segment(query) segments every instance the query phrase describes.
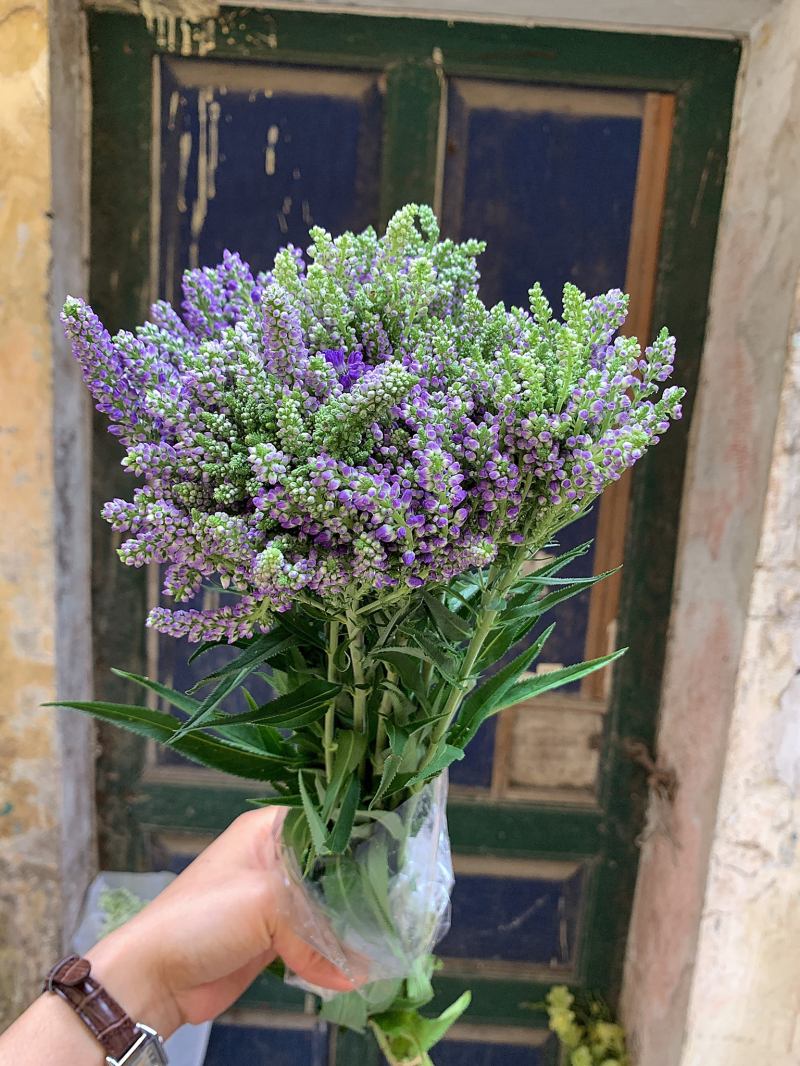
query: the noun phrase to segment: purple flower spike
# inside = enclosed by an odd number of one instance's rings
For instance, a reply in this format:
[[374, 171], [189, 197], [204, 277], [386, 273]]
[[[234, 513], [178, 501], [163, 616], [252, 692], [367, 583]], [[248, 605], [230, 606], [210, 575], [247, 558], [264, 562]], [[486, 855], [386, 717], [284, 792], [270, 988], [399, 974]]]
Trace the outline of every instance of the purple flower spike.
[[327, 349], [321, 353], [327, 361], [335, 370], [339, 381], [345, 391], [349, 392], [353, 385], [369, 368], [363, 362], [363, 356], [361, 352], [346, 353], [344, 349]]

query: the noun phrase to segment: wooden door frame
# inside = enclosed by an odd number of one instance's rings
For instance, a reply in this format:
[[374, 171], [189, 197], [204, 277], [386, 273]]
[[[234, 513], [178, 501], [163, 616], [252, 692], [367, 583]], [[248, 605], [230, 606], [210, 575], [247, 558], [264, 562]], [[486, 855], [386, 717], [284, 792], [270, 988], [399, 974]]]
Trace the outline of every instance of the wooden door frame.
[[[458, 23], [372, 16], [225, 9], [216, 22], [214, 58], [386, 70], [385, 141], [381, 187], [381, 218], [406, 201], [436, 201], [439, 118], [443, 75], [650, 91], [674, 97], [675, 119], [653, 305], [654, 322], [666, 321], [679, 340], [678, 375], [688, 390], [685, 419], [637, 469], [631, 483], [631, 512], [620, 593], [622, 623], [617, 640], [631, 650], [616, 668], [606, 728], [601, 810], [501, 804], [491, 808], [464, 801], [450, 806], [453, 847], [460, 852], [557, 859], [598, 856], [588, 883], [586, 906], [592, 917], [592, 936], [585, 941], [579, 982], [615, 993], [621, 980], [622, 958], [638, 858], [635, 839], [642, 822], [646, 792], [644, 773], [625, 758], [620, 740], [631, 737], [653, 745], [663, 669], [688, 431], [699, 369], [740, 48], [736, 42], [581, 30]], [[182, 43], [155, 39], [138, 16], [89, 12], [93, 100], [90, 294], [94, 307], [111, 328], [128, 327], [145, 317], [151, 296], [152, 72], [155, 58]], [[103, 729], [98, 780], [106, 865], [131, 866], [138, 862], [137, 826], [215, 833], [246, 806], [246, 792], [224, 786], [211, 790], [140, 781], [145, 746], [122, 731]], [[108, 671], [112, 664], [143, 673], [146, 659], [144, 628], [119, 626], [120, 617], [144, 618], [147, 597], [145, 575], [118, 564], [115, 537], [98, 517], [93, 526], [94, 643], [96, 688], [107, 698], [128, 702], [134, 694]], [[541, 1015], [525, 1006], [541, 998], [545, 983], [472, 979], [475, 1019], [526, 1025], [541, 1024]], [[94, 431], [94, 511], [111, 495], [128, 495], [132, 482], [118, 468], [118, 447], [97, 418]], [[437, 983], [442, 1001], [452, 999], [468, 982], [444, 976]], [[200, 32], [185, 35], [182, 54], [203, 55], [207, 39]], [[249, 1002], [275, 1001], [275, 987], [258, 981], [249, 994]]]

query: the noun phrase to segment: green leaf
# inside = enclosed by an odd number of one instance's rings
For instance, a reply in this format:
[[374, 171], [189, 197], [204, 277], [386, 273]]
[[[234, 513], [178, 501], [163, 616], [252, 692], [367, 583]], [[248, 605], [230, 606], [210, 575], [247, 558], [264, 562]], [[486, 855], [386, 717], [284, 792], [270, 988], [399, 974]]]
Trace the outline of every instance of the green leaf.
[[428, 660], [424, 653], [418, 648], [402, 646], [393, 646], [372, 651], [368, 657], [373, 660], [386, 662], [396, 670], [402, 683], [422, 706], [426, 701], [426, 695], [422, 681], [421, 665]]
[[430, 634], [423, 631], [416, 631], [411, 635], [419, 649], [424, 653], [425, 659], [433, 665], [445, 680], [453, 684], [457, 683], [458, 666], [455, 660], [449, 655], [431, 638]]
[[382, 825], [393, 838], [399, 842], [403, 840], [406, 834], [406, 830], [401, 817], [394, 811], [373, 810], [366, 812], [368, 817], [377, 821]]
[[300, 728], [314, 723], [323, 717], [328, 706], [342, 689], [341, 685], [319, 679], [312, 679], [287, 694], [279, 696], [254, 710], [250, 710], [234, 715], [226, 715], [216, 718], [213, 723], [214, 728], [221, 724], [230, 725], [249, 723], [267, 724], [275, 728]]
[[608, 665], [623, 655], [628, 648], [622, 648], [611, 654], [592, 660], [561, 669], [538, 675], [530, 679], [519, 682], [508, 690], [501, 699], [494, 703], [492, 713], [496, 713], [504, 708], [535, 697], [543, 693], [580, 679]]
[[477, 673], [481, 675], [498, 663], [513, 649], [522, 641], [527, 638], [538, 625], [540, 620], [538, 614], [522, 619], [506, 626], [501, 623], [493, 628], [478, 659], [477, 666]]
[[327, 839], [327, 829], [321, 818], [319, 813], [313, 804], [305, 785], [301, 771], [297, 778], [303, 809], [311, 836], [311, 840], [317, 855], [322, 856], [328, 854]]
[[190, 715], [195, 712], [200, 702], [187, 695], [179, 692], [145, 676], [127, 672], [113, 667], [111, 672], [117, 676], [131, 681], [143, 687], [152, 691], [172, 705]]
[[390, 692], [394, 705], [398, 710], [406, 715], [412, 715], [416, 709], [416, 705], [406, 694], [402, 689], [390, 680], [384, 680], [379, 687]]
[[338, 994], [331, 999], [321, 1003], [319, 1013], [320, 1018], [327, 1022], [360, 1032], [365, 1030], [368, 1018], [368, 1008], [365, 1000], [361, 995], [359, 991]]
[[323, 1003], [320, 1008], [320, 1017], [329, 1022], [362, 1032], [366, 1026], [369, 1014], [385, 1011], [397, 997], [402, 985], [401, 979], [390, 979], [371, 983], [352, 992], [342, 993]]
[[380, 783], [378, 788], [369, 804], [369, 809], [371, 810], [376, 807], [387, 793], [399, 770], [402, 762], [402, 752], [399, 754], [390, 753], [384, 761]]
[[472, 634], [472, 627], [462, 619], [454, 612], [448, 609], [437, 597], [429, 593], [424, 593], [423, 598], [426, 606], [441, 635], [445, 639], [453, 640], [457, 643], [470, 638]]
[[252, 798], [248, 798], [246, 802], [252, 805], [261, 807], [272, 806], [284, 806], [298, 808], [302, 807], [302, 797], [298, 794], [287, 794]]
[[189, 665], [212, 649], [222, 646], [230, 646], [226, 640], [211, 640], [202, 642], [189, 656], [187, 662]]
[[366, 863], [358, 868], [361, 878], [373, 900], [373, 906], [386, 927], [394, 933], [394, 924], [391, 917], [391, 910], [389, 900], [389, 873], [387, 848], [384, 841], [375, 839], [367, 850]]
[[615, 570], [588, 577], [577, 579], [560, 587], [545, 596], [541, 597], [541, 585], [535, 585], [526, 593], [515, 599], [503, 613], [501, 621], [505, 625], [528, 618], [541, 616], [561, 603], [595, 585], [615, 572]]
[[590, 539], [555, 557], [537, 569], [535, 573], [540, 576], [551, 574], [555, 574], [559, 572], [576, 559], [588, 553], [592, 546], [594, 540]]
[[361, 795], [360, 783], [357, 775], [352, 775], [340, 809], [338, 817], [332, 830], [327, 839], [327, 848], [333, 854], [340, 854], [346, 849], [352, 830]]
[[423, 769], [417, 772], [407, 783], [406, 787], [411, 787], [420, 784], [441, 773], [455, 761], [463, 759], [464, 753], [461, 748], [447, 743], [441, 743], [438, 748], [436, 753], [429, 764]]
[[533, 645], [524, 649], [509, 663], [487, 679], [470, 693], [463, 703], [454, 730], [454, 736], [460, 735], [459, 727], [467, 727], [474, 715], [479, 714], [482, 709], [491, 709], [496, 699], [501, 698], [508, 689], [513, 686], [520, 674], [527, 670], [540, 653], [555, 627], [553, 622], [537, 639]]
[[300, 638], [306, 643], [321, 650], [326, 650], [326, 642], [322, 626], [316, 627], [300, 615], [297, 608], [287, 613], [282, 614], [274, 629], [282, 629]]
[[241, 683], [254, 667], [250, 667], [223, 678], [214, 689], [197, 707], [188, 720], [180, 725], [175, 734], [175, 740], [190, 733], [189, 732], [203, 727], [214, 717], [214, 713], [223, 700], [239, 687]]
[[471, 991], [465, 991], [460, 997], [436, 1018], [430, 1019], [419, 1016], [419, 1024], [417, 1030], [419, 1043], [423, 1051], [427, 1051], [435, 1045], [466, 1010], [471, 1002]]
[[294, 855], [299, 866], [301, 865], [311, 842], [309, 826], [302, 807], [302, 796], [301, 798], [301, 808], [292, 808], [287, 815], [283, 825], [282, 839], [286, 846]]
[[205, 677], [194, 686], [193, 691], [215, 679], [222, 678], [241, 671], [251, 672], [270, 659], [295, 643], [293, 638], [279, 632], [272, 632], [258, 637], [237, 657]]
[[367, 748], [367, 738], [365, 734], [349, 730], [341, 730], [335, 736], [336, 748], [331, 779], [326, 788], [326, 797], [322, 812], [322, 817], [326, 822], [330, 817], [337, 802], [342, 788], [347, 778], [351, 776], [360, 764]]
[[176, 718], [148, 708], [97, 701], [93, 702], [72, 701], [49, 705], [68, 707], [86, 712], [100, 719], [120, 726], [140, 735], [160, 742], [200, 764], [248, 779], [267, 781], [287, 778], [290, 774], [290, 768], [283, 759], [241, 749], [219, 738], [202, 733], [175, 738]]

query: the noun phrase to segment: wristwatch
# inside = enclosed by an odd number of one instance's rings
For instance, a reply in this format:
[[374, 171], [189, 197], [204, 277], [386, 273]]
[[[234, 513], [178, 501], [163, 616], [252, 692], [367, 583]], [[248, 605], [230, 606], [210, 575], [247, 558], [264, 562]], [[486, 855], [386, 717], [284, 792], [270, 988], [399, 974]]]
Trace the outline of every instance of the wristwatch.
[[162, 1039], [155, 1030], [140, 1022], [134, 1022], [114, 999], [91, 975], [91, 963], [76, 955], [70, 955], [55, 965], [45, 979], [43, 991], [57, 994], [68, 1003], [104, 1048], [107, 1066], [169, 1066]]

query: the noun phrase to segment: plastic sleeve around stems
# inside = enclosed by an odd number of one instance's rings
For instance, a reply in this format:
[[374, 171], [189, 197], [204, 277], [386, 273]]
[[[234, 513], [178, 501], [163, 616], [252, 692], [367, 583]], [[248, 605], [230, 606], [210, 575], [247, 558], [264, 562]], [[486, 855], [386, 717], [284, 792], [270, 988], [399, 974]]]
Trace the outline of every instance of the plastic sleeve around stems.
[[[295, 932], [359, 986], [409, 976], [421, 958], [428, 955], [449, 929], [453, 873], [446, 817], [447, 776], [441, 775], [392, 812], [374, 812], [374, 819], [358, 828], [347, 853], [319, 860], [310, 878], [303, 878], [296, 856], [287, 846], [282, 846], [284, 886], [280, 910]], [[328, 1000], [334, 993], [310, 984], [287, 970], [286, 981]]]

